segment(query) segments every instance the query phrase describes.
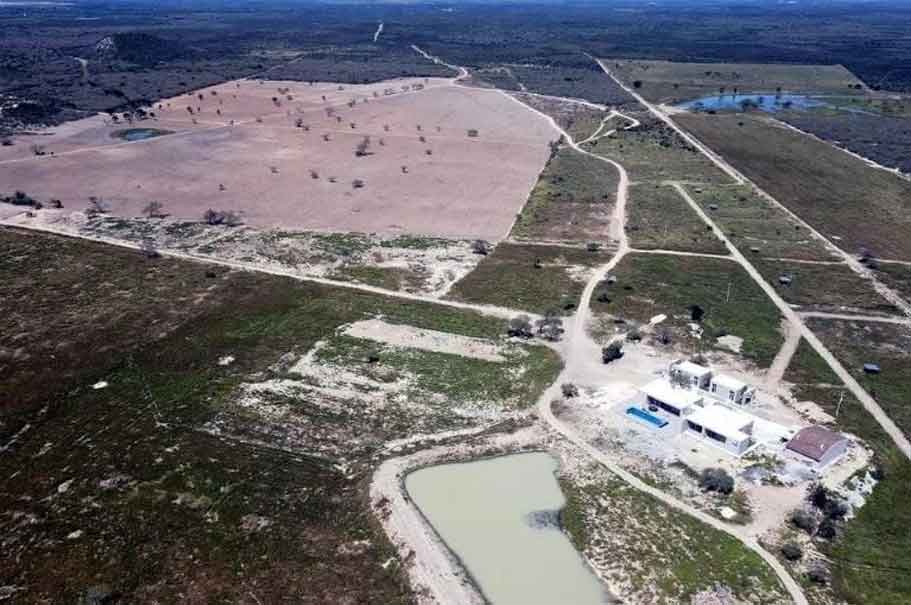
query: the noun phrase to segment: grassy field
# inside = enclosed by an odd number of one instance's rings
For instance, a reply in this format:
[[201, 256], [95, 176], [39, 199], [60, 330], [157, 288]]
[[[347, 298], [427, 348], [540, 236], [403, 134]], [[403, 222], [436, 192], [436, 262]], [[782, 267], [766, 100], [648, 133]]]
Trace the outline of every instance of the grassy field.
[[[869, 322], [857, 322], [812, 318], [807, 323], [860, 383], [877, 401], [901, 429], [907, 433], [911, 433], [911, 406], [907, 405], [911, 397], [911, 331], [899, 326]], [[875, 363], [881, 366], [882, 373], [878, 375], [866, 375], [862, 368], [864, 363]]]
[[612, 166], [564, 146], [546, 165], [511, 231], [514, 238], [538, 240], [602, 241], [606, 236], [616, 197], [618, 174]]
[[[799, 305], [802, 311], [816, 311], [842, 312], [855, 310], [888, 314], [894, 313], [897, 309], [877, 293], [873, 288], [872, 282], [859, 276], [845, 264], [831, 265], [822, 265], [763, 259], [751, 259], [752, 263], [788, 304]], [[789, 276], [793, 281], [786, 285], [780, 284], [779, 276]]]
[[710, 160], [689, 144], [672, 129], [645, 112], [630, 114], [642, 123], [639, 127], [628, 130], [619, 130], [609, 137], [604, 137], [587, 144], [586, 148], [595, 153], [615, 160], [621, 163], [627, 171], [632, 181], [660, 183], [665, 180], [714, 183], [727, 183], [730, 179], [714, 165]]
[[752, 114], [716, 115], [686, 113], [675, 116], [679, 124], [690, 131], [788, 208], [828, 237], [836, 237], [839, 246], [853, 253], [867, 247], [876, 257], [911, 260], [911, 240], [906, 236], [911, 230], [911, 210], [906, 203], [911, 193], [911, 183], [887, 172], [871, 168], [861, 161], [829, 145], [778, 125], [768, 118]]
[[754, 192], [749, 185], [731, 185], [717, 186], [705, 185], [686, 187], [691, 196], [715, 222], [736, 247], [746, 254], [770, 258], [793, 258], [805, 260], [829, 260], [833, 258], [821, 240], [816, 239], [785, 212]]
[[[901, 454], [875, 420], [850, 394], [845, 394], [839, 410], [836, 428], [860, 437], [875, 450], [874, 462], [883, 471], [883, 477], [855, 518], [849, 521], [840, 537], [824, 551], [832, 562], [834, 595], [853, 605], [888, 605], [911, 602], [911, 570], [905, 562], [908, 544], [911, 540], [911, 462]], [[819, 356], [803, 341], [783, 378], [796, 384], [795, 394], [799, 400], [812, 400], [833, 416], [843, 391], [838, 379]], [[845, 355], [845, 351], [837, 351], [838, 356]], [[899, 380], [894, 376], [888, 380]]]
[[661, 249], [720, 254], [727, 254], [727, 250], [721, 241], [691, 208], [675, 189], [669, 186], [647, 183], [632, 186], [629, 191], [629, 204], [627, 229], [632, 247], [640, 249]]
[[[607, 262], [612, 254], [605, 251], [592, 252], [585, 249], [560, 246], [500, 243], [493, 253], [483, 259], [476, 269], [454, 285], [448, 297], [452, 299], [478, 303], [499, 305], [541, 314], [551, 311], [566, 314], [574, 310], [585, 284], [584, 274], [587, 270]], [[580, 279], [574, 278], [574, 274], [581, 275]]]
[[760, 557], [747, 549], [737, 540], [663, 504], [649, 496], [635, 490], [605, 471], [590, 469], [584, 478], [563, 476], [559, 480], [568, 502], [560, 518], [574, 543], [598, 564], [603, 565], [611, 582], [624, 586], [624, 598], [632, 602], [644, 602], [666, 605], [686, 603], [698, 592], [712, 589], [718, 584], [729, 587], [737, 598], [756, 603], [781, 603], [785, 596], [776, 576]]
[[605, 59], [605, 63], [609, 69], [649, 101], [673, 103], [718, 94], [722, 87], [729, 95], [736, 89], [738, 93], [757, 92], [773, 92], [779, 89], [785, 92], [835, 93], [849, 96], [863, 94], [854, 86], [862, 84], [850, 71], [839, 65], [795, 65], [730, 63], [695, 63], [641, 60]]
[[911, 266], [899, 264], [887, 263], [878, 263], [876, 271], [877, 278], [896, 291], [906, 299], [911, 299]]
[[[727, 334], [734, 335], [744, 339], [742, 355], [762, 367], [768, 367], [783, 342], [780, 326], [780, 314], [774, 305], [741, 267], [734, 262], [711, 258], [633, 254], [625, 257], [612, 273], [617, 279], [615, 284], [605, 287], [609, 302], [598, 301], [598, 296], [605, 286], [598, 286], [592, 304], [593, 312], [646, 323], [654, 315], [665, 314], [669, 317], [663, 325], [675, 331], [674, 343], [697, 350], [714, 346], [715, 338]], [[696, 304], [706, 312], [701, 322], [705, 332], [701, 342], [689, 337], [687, 326], [691, 321], [690, 308]]]
[[[169, 259], [146, 259], [137, 252], [52, 236], [0, 230], [0, 306], [10, 311], [0, 318], [0, 375], [4, 452], [0, 462], [0, 526], [5, 540], [0, 556], [0, 585], [17, 587], [16, 602], [80, 602], [93, 587], [124, 600], [160, 603], [282, 601], [406, 603], [412, 600], [396, 565], [381, 566], [393, 553], [370, 513], [363, 486], [371, 468], [366, 459], [355, 459], [344, 475], [331, 460], [310, 455], [308, 447], [282, 449], [213, 434], [212, 425], [243, 384], [276, 376], [275, 364], [302, 354], [345, 323], [382, 314], [387, 321], [493, 339], [502, 338], [506, 322], [451, 309]], [[492, 398], [512, 387], [517, 397], [535, 398], [534, 391], [559, 370], [555, 354], [530, 348], [521, 384], [484, 367]], [[479, 369], [412, 353], [403, 365], [432, 364], [445, 379], [437, 383], [428, 369], [422, 376], [424, 389], [433, 393], [458, 388], [444, 381], [455, 376], [465, 385]], [[311, 415], [305, 439], [346, 434], [346, 415]], [[407, 436], [408, 426], [393, 434], [379, 425], [388, 439]], [[349, 444], [368, 439], [372, 434], [357, 434]], [[501, 366], [516, 373], [517, 362]], [[252, 427], [253, 415], [240, 418]]]

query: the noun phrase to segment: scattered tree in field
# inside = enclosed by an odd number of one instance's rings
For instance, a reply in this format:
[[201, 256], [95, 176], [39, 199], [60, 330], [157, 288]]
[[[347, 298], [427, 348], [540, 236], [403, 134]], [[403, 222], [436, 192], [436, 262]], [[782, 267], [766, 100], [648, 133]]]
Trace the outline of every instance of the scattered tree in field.
[[807, 578], [814, 583], [821, 585], [827, 585], [830, 580], [830, 574], [822, 562], [817, 562], [807, 570]]
[[422, 143], [426, 143], [426, 137], [422, 135], [420, 136], [419, 137], [419, 141]]
[[317, 171], [312, 169], [309, 171], [311, 178], [312, 179], [319, 179], [319, 175]]
[[356, 123], [354, 122], [350, 122], [349, 125], [351, 129], [355, 129], [356, 127]]
[[276, 166], [270, 166], [270, 172], [273, 174], [279, 174], [279, 168]]
[[222, 192], [226, 191], [226, 186], [223, 184], [219, 184], [219, 186], [218, 187], [220, 192]]
[[236, 226], [241, 223], [239, 215], [232, 211], [221, 211], [212, 209], [208, 209], [203, 215], [203, 218], [206, 223], [210, 225], [217, 225]]
[[508, 336], [526, 339], [533, 338], [534, 334], [531, 318], [527, 315], [523, 314], [513, 318], [510, 320], [507, 331]]
[[12, 196], [7, 196], [0, 199], [1, 202], [19, 206], [30, 206], [34, 207], [38, 202], [33, 198], [22, 191], [16, 190]]
[[404, 165], [401, 166], [401, 171], [403, 174], [407, 174], [408, 172], [408, 167]]
[[385, 142], [383, 138], [381, 138], [378, 140], [378, 144], [381, 146], [385, 146]]
[[371, 144], [371, 140], [369, 136], [365, 136], [357, 145], [355, 151], [355, 157], [364, 157], [370, 154], [369, 149]]
[[602, 348], [602, 361], [604, 364], [608, 364], [623, 357], [622, 345], [617, 342], [613, 342]]
[[337, 181], [337, 177], [334, 176], [330, 176], [327, 180], [331, 183], [336, 183]]
[[352, 182], [352, 187], [355, 189], [359, 189], [364, 187], [365, 186], [365, 182], [361, 179], [354, 179]]
[[330, 135], [327, 133], [322, 135], [323, 140], [326, 142], [330, 141]]
[[425, 155], [430, 156], [433, 154], [432, 150], [430, 149], [426, 149], [425, 151]]
[[295, 121], [295, 127], [298, 128], [302, 128], [303, 126], [303, 119], [301, 118], [297, 118]]
[[390, 129], [390, 126], [388, 124], [384, 124], [383, 128], [387, 133]]
[[163, 204], [158, 201], [149, 201], [143, 209], [143, 213], [149, 218], [159, 218], [163, 216]]
[[9, 147], [9, 146], [13, 146], [14, 144], [13, 140], [9, 138], [3, 138], [0, 142], [0, 146]]
[[468, 129], [467, 132], [467, 136], [471, 138], [476, 138], [480, 135], [477, 129]]
[[563, 383], [561, 386], [561, 391], [564, 398], [568, 399], [578, 397], [579, 393], [578, 387], [572, 383]]
[[735, 484], [734, 479], [723, 468], [706, 468], [700, 473], [699, 482], [700, 487], [703, 491], [716, 492], [726, 495], [733, 493]]
[[64, 207], [62, 201], [58, 199], [55, 198], [48, 201], [48, 205], [50, 208], [57, 209], [61, 209]]
[[812, 512], [805, 509], [797, 509], [792, 512], [790, 519], [791, 523], [796, 527], [812, 535], [816, 529], [817, 525], [817, 521], [816, 517]]
[[262, 124], [263, 123], [263, 119], [261, 116], [257, 116], [256, 119], [256, 123]]
[[485, 240], [479, 239], [475, 239], [471, 245], [471, 249], [474, 254], [482, 255], [486, 255], [490, 253], [492, 249], [491, 244]]
[[90, 206], [88, 210], [89, 214], [103, 214], [109, 212], [111, 208], [109, 203], [101, 198], [96, 196], [89, 197], [89, 202]]
[[30, 148], [33, 155], [38, 156], [43, 156], [47, 154], [45, 147], [42, 145], [37, 144], [33, 144]]
[[195, 113], [193, 108], [190, 106], [189, 106], [186, 108], [188, 112], [192, 115]]
[[560, 340], [564, 332], [563, 321], [554, 311], [548, 311], [544, 318], [538, 320], [536, 324], [538, 335], [543, 339], [554, 342]]
[[422, 129], [422, 127], [419, 123], [416, 127], [417, 131], [421, 131]]

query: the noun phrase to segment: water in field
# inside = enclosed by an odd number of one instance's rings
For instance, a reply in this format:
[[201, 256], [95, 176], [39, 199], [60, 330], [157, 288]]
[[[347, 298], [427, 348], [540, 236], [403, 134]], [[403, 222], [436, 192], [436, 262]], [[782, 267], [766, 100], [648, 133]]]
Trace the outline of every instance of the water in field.
[[136, 128], [116, 132], [114, 135], [127, 141], [138, 141], [152, 138], [168, 134], [167, 131], [151, 128]]
[[826, 102], [819, 98], [796, 94], [758, 93], [760, 94], [728, 94], [708, 96], [683, 103], [677, 107], [694, 111], [714, 111], [758, 109], [769, 112], [774, 112], [784, 110], [803, 110], [829, 106]]
[[557, 468], [556, 460], [547, 453], [526, 453], [460, 464], [445, 464], [419, 470], [406, 477], [406, 488], [408, 493], [442, 538], [461, 560], [487, 599], [494, 605], [550, 605], [561, 603], [576, 605], [600, 605], [607, 602], [607, 593], [558, 526], [558, 512], [566, 502], [554, 474]]

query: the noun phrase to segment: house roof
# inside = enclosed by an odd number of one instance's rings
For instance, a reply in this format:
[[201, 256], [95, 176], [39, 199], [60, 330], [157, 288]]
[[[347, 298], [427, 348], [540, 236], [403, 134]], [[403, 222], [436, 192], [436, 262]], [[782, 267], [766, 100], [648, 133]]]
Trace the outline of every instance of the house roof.
[[712, 378], [712, 383], [716, 384], [724, 388], [733, 391], [739, 391], [747, 385], [745, 383], [729, 376], [723, 375], [717, 375]]
[[710, 369], [689, 361], [683, 361], [674, 365], [675, 369], [690, 375], [697, 376], [704, 376], [711, 373]]
[[721, 405], [714, 405], [698, 410], [686, 419], [733, 440], [742, 441], [750, 436], [745, 430], [753, 422], [753, 418], [746, 414], [733, 410]]
[[702, 396], [693, 391], [683, 387], [674, 386], [670, 382], [663, 378], [658, 378], [643, 386], [640, 390], [648, 396], [673, 406], [681, 410], [696, 405], [702, 401]]
[[829, 449], [838, 443], [846, 439], [843, 435], [820, 426], [810, 426], [802, 429], [788, 442], [786, 448], [803, 455], [816, 461], [820, 461]]

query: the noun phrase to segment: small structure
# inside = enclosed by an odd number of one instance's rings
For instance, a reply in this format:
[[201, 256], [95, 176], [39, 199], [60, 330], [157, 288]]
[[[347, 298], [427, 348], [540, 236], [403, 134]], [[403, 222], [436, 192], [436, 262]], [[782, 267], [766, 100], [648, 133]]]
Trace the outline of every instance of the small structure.
[[702, 405], [703, 398], [695, 391], [673, 385], [663, 378], [659, 378], [650, 382], [641, 388], [641, 392], [645, 395], [647, 404], [656, 407], [673, 416], [680, 417], [687, 416]]
[[879, 365], [874, 363], [865, 363], [863, 366], [863, 371], [867, 374], [878, 374], [882, 371]]
[[711, 378], [708, 390], [713, 397], [722, 401], [744, 405], [750, 403], [753, 399], [755, 395], [755, 389], [736, 379], [725, 375], [718, 375]]
[[798, 431], [786, 446], [786, 450], [811, 465], [818, 470], [827, 466], [842, 456], [847, 449], [848, 439], [843, 435], [821, 426], [809, 426]]
[[709, 386], [712, 374], [710, 369], [700, 365], [687, 361], [678, 361], [672, 363], [669, 369], [670, 374], [679, 377], [685, 378], [692, 388], [707, 390]]
[[711, 406], [699, 409], [686, 418], [685, 425], [685, 433], [701, 438], [707, 442], [734, 455], [739, 456], [746, 452], [753, 443], [752, 435], [754, 418], [741, 412], [732, 410], [720, 404], [716, 404]]

